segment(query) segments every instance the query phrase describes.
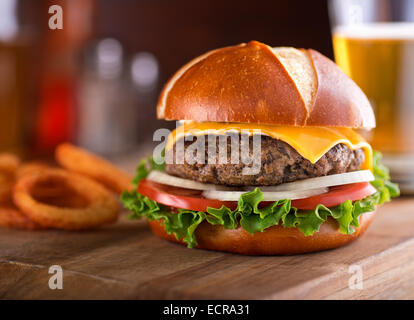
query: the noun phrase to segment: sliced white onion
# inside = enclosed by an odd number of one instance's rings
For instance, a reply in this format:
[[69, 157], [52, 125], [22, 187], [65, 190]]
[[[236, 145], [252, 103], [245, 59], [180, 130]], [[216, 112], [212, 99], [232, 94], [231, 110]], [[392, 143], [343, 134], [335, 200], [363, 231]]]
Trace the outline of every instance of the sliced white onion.
[[[290, 199], [292, 200], [305, 198], [325, 193], [328, 191], [328, 188], [316, 188], [312, 189], [299, 191], [292, 191], [270, 192], [263, 192], [263, 197], [264, 197], [263, 201], [275, 201], [285, 199]], [[210, 199], [216, 199], [224, 201], [238, 201], [242, 194], [246, 193], [246, 191], [224, 191], [212, 190], [208, 190], [203, 192], [203, 197]]]
[[[312, 188], [322, 188], [340, 185], [344, 185], [354, 183], [367, 182], [375, 180], [374, 176], [370, 170], [361, 170], [359, 171], [351, 172], [339, 174], [330, 175], [321, 177], [312, 178], [301, 180], [289, 183], [282, 184], [275, 186], [266, 186], [260, 187], [261, 191], [271, 192], [292, 191], [297, 191], [306, 190]], [[245, 190], [254, 190], [255, 186], [250, 186], [248, 187], [244, 187]]]
[[[275, 201], [283, 199], [300, 199], [324, 193], [328, 191], [328, 187], [347, 184], [371, 181], [375, 179], [370, 170], [360, 170], [360, 171], [331, 175], [322, 177], [312, 178], [274, 186], [260, 186], [259, 188], [263, 193], [264, 201]], [[162, 184], [169, 185], [188, 189], [203, 190], [203, 197], [225, 201], [237, 201], [241, 195], [247, 191], [255, 190], [256, 186], [246, 186], [241, 189], [236, 187], [230, 187], [219, 185], [209, 184], [198, 182], [169, 175], [163, 172], [154, 170], [148, 175], [147, 179]]]
[[177, 177], [168, 174], [161, 171], [152, 170], [146, 179], [162, 184], [179, 187], [182, 188], [198, 190], [233, 190], [237, 188], [231, 188], [224, 186], [211, 184], [207, 184]]

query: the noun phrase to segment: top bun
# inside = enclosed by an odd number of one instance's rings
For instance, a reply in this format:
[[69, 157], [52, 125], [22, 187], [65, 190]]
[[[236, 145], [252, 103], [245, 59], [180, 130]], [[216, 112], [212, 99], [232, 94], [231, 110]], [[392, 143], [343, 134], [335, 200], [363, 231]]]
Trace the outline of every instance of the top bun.
[[369, 129], [375, 126], [375, 118], [369, 102], [362, 90], [329, 59], [316, 51], [284, 47], [272, 48], [255, 40], [250, 43], [213, 50], [193, 60], [181, 68], [166, 84], [160, 96], [157, 108], [157, 115], [159, 119], [251, 123], [291, 126], [327, 126], [361, 128]]

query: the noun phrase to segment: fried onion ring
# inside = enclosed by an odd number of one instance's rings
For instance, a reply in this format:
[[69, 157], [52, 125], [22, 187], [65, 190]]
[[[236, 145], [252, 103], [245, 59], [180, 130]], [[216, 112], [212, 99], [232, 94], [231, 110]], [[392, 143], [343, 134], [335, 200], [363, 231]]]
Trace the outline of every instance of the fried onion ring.
[[32, 221], [18, 210], [13, 204], [9, 204], [7, 205], [0, 205], [0, 226], [3, 227], [17, 229], [32, 230], [45, 229], [38, 224]]
[[[65, 194], [65, 188], [56, 184], [52, 185], [44, 185], [38, 185], [34, 191], [35, 195], [39, 198], [56, 198], [60, 196], [67, 197]], [[25, 175], [30, 174], [37, 173], [41, 173], [47, 170], [52, 169], [56, 169], [45, 163], [41, 162], [29, 162], [21, 165], [18, 169], [16, 173], [16, 179], [19, 179]]]
[[16, 156], [14, 154], [6, 153], [0, 153], [0, 171], [3, 172], [13, 173], [14, 174], [18, 168], [20, 164], [20, 159]]
[[0, 176], [0, 203], [3, 203], [8, 202], [11, 200], [14, 181], [9, 179], [2, 176]]
[[0, 203], [9, 202], [11, 198], [12, 191], [15, 180], [16, 172], [19, 167], [20, 161], [15, 155], [7, 153], [0, 153]]
[[33, 173], [37, 172], [41, 172], [48, 169], [51, 169], [52, 167], [45, 163], [41, 162], [37, 162], [33, 161], [34, 162], [29, 162], [21, 164], [18, 168], [16, 172], [16, 178], [18, 179], [24, 175]]
[[118, 194], [122, 194], [123, 190], [132, 190], [133, 187], [132, 182], [132, 177], [114, 165], [107, 161], [81, 148], [75, 146], [65, 142], [57, 147], [55, 153], [56, 159], [59, 164], [66, 169], [89, 177], [101, 183], [111, 190]]
[[[115, 222], [118, 216], [119, 208], [118, 202], [110, 192], [104, 187], [98, 183], [84, 176], [61, 169], [46, 169], [41, 172], [26, 174], [18, 179], [14, 189], [13, 198], [14, 202], [21, 212], [29, 218], [43, 227], [71, 230], [79, 230], [93, 228], [105, 224]], [[49, 197], [45, 197], [36, 193], [39, 188], [44, 190], [51, 189], [56, 189], [57, 193]]]

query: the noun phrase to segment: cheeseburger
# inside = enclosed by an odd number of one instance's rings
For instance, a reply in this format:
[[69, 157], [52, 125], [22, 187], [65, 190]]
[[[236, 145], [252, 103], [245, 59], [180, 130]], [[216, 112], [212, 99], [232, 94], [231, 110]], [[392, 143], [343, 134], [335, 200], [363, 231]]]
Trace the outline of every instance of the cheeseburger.
[[153, 157], [141, 161], [135, 179], [136, 191], [123, 193], [122, 200], [125, 206], [132, 211], [131, 218], [146, 217], [155, 236], [192, 247], [254, 255], [296, 254], [334, 248], [347, 244], [362, 235], [373, 219], [376, 207], [398, 195], [398, 187], [390, 182], [387, 169], [379, 163], [380, 157], [358, 132], [375, 127], [375, 116], [367, 98], [357, 85], [330, 60], [316, 51], [286, 47], [273, 48], [262, 43], [252, 42], [210, 51], [186, 64], [167, 82], [160, 96], [157, 108], [157, 118], [178, 121], [179, 125], [169, 136], [165, 145], [164, 163]]

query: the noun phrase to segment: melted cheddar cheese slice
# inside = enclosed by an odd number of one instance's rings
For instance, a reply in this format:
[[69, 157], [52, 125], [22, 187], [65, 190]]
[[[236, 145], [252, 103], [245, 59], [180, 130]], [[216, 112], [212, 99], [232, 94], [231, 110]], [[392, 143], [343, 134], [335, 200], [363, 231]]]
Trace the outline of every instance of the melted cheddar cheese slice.
[[316, 163], [321, 157], [337, 144], [342, 143], [354, 150], [362, 148], [364, 150], [365, 160], [361, 168], [372, 170], [372, 147], [362, 137], [351, 128], [335, 127], [293, 127], [237, 123], [199, 122], [185, 122], [184, 124], [173, 131], [168, 138], [166, 149], [171, 149], [176, 141], [186, 136], [196, 136], [212, 134], [221, 135], [230, 132], [248, 133], [250, 135], [259, 133], [285, 142], [295, 149], [299, 154], [312, 163]]

